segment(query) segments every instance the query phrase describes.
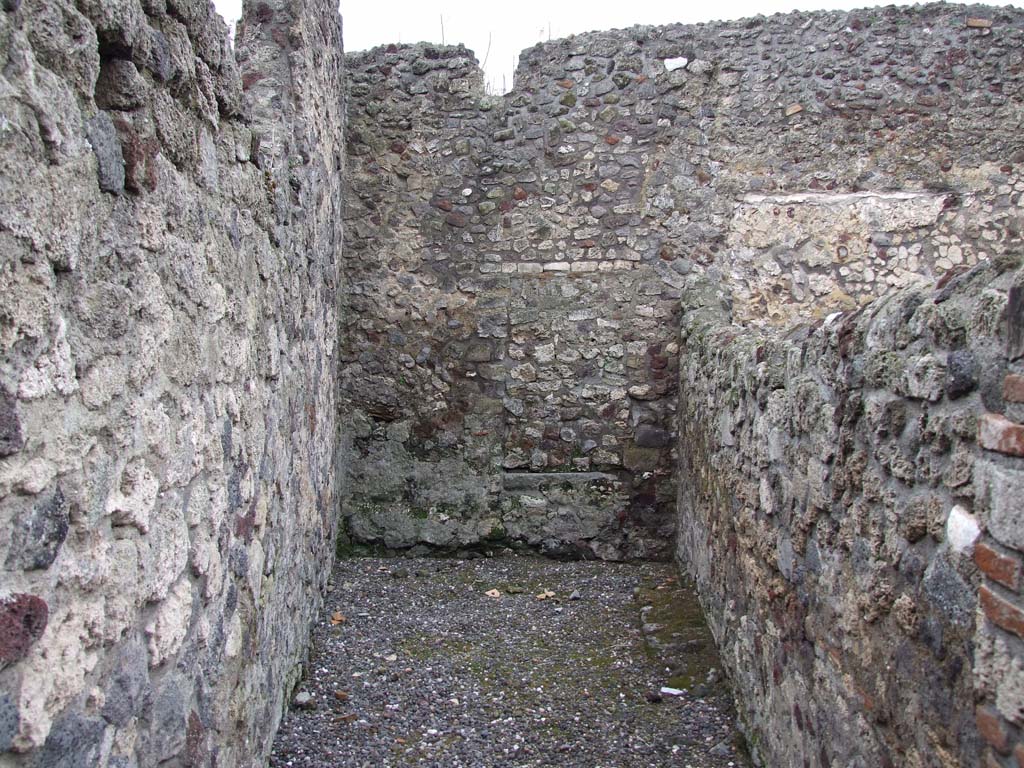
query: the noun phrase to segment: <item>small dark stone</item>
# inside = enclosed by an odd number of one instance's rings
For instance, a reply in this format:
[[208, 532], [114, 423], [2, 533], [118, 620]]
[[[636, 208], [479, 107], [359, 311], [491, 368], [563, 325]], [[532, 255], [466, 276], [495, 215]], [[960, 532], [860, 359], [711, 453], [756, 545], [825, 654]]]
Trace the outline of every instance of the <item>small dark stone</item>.
[[101, 712], [102, 716], [113, 725], [122, 726], [141, 710], [144, 700], [144, 692], [149, 681], [148, 674], [148, 656], [144, 647], [138, 644], [128, 644], [120, 652], [106, 688], [105, 702]]
[[400, 579], [409, 578], [410, 574], [409, 570], [403, 567], [393, 570], [391, 574], [393, 578]]
[[26, 656], [31, 645], [40, 638], [47, 625], [48, 619], [48, 604], [38, 596], [27, 594], [14, 594], [0, 601], [0, 663], [8, 663], [18, 661]]
[[652, 692], [654, 691], [645, 693], [645, 698], [647, 702], [653, 704], [660, 703], [664, 700], [660, 693]]
[[954, 399], [964, 396], [974, 390], [977, 385], [978, 364], [973, 354], [965, 350], [958, 350], [949, 354], [947, 361], [947, 372], [945, 386], [946, 393], [949, 398]]
[[467, 226], [469, 220], [467, 216], [457, 211], [453, 211], [446, 216], [445, 221], [451, 226], [461, 228]]
[[186, 741], [188, 702], [185, 694], [177, 680], [170, 680], [154, 695], [149, 713], [149, 737], [140, 751], [143, 764], [156, 764], [167, 760], [177, 754], [184, 748]]
[[646, 448], [656, 448], [668, 446], [671, 441], [671, 436], [669, 432], [658, 428], [647, 425], [642, 425], [637, 428], [635, 437], [635, 441], [638, 446]]
[[720, 742], [713, 747], [708, 753], [717, 757], [728, 757], [732, 751], [726, 742]]
[[239, 250], [241, 245], [241, 235], [238, 223], [238, 214], [237, 210], [233, 210], [230, 224], [228, 227], [228, 235], [233, 247], [237, 250]]
[[14, 12], [19, 9], [21, 4], [21, 0], [3, 0], [3, 7], [5, 11], [10, 12]]
[[244, 545], [237, 544], [231, 548], [228, 558], [229, 565], [231, 572], [240, 578], [244, 578], [248, 574], [249, 560], [248, 551]]
[[125, 188], [125, 163], [119, 138], [112, 120], [108, 113], [101, 111], [86, 122], [86, 134], [98, 162], [98, 184], [102, 191], [120, 194]]
[[139, 73], [134, 63], [123, 59], [110, 59], [102, 63], [100, 74], [96, 82], [94, 98], [98, 106], [102, 109], [135, 110], [144, 104], [148, 86]]
[[233, 452], [233, 427], [230, 417], [225, 417], [223, 423], [221, 434], [221, 444], [223, 452], [226, 457], [230, 457]]
[[1024, 286], [1013, 286], [1009, 292], [1006, 312], [1007, 332], [1007, 357], [1012, 361], [1024, 356]]
[[12, 455], [23, 448], [24, 442], [20, 422], [17, 414], [15, 398], [4, 389], [0, 387], [0, 457]]
[[175, 73], [175, 67], [172, 57], [169, 43], [165, 35], [158, 30], [152, 29], [149, 61], [148, 68], [158, 82], [168, 82]]
[[972, 587], [963, 579], [949, 555], [941, 554], [935, 557], [925, 572], [923, 580], [924, 591], [932, 604], [948, 621], [961, 627], [967, 627], [973, 621], [976, 597]]
[[19, 714], [17, 706], [7, 693], [0, 693], [0, 753], [8, 751], [11, 747], [14, 736], [17, 734], [19, 721]]
[[686, 275], [693, 271], [693, 263], [689, 259], [677, 258], [670, 263], [671, 268], [679, 274]]
[[904, 322], [909, 322], [920, 305], [924, 302], [924, 296], [916, 292], [905, 296], [902, 300], [901, 305], [902, 310], [901, 315]]
[[89, 768], [98, 764], [106, 724], [101, 719], [88, 717], [73, 712], [63, 716], [54, 724], [44, 745], [37, 755], [34, 765], [38, 768]]
[[236, 464], [228, 478], [227, 483], [227, 501], [229, 511], [234, 512], [239, 510], [243, 504], [242, 487], [242, 481], [248, 473], [248, 467], [244, 464]]
[[481, 342], [475, 342], [468, 345], [465, 355], [465, 359], [470, 362], [488, 362], [492, 359], [493, 353], [491, 348], [488, 344]]
[[35, 570], [48, 568], [55, 560], [69, 530], [69, 506], [59, 486], [50, 498], [40, 502], [25, 510], [14, 522], [11, 548], [6, 561], [6, 567], [13, 569]]

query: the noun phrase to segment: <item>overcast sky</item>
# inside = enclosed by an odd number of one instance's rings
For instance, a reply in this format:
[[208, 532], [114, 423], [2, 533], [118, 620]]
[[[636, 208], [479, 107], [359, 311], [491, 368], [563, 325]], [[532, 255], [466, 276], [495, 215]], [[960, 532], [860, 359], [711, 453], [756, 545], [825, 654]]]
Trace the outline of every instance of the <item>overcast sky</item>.
[[[341, 1], [341, 11], [344, 21], [344, 43], [346, 51], [357, 51], [392, 42], [443, 42], [450, 43], [462, 43], [474, 51], [485, 69], [490, 89], [499, 93], [512, 87], [512, 75], [520, 51], [540, 41], [588, 31], [627, 27], [637, 24], [659, 24], [734, 19], [794, 10], [845, 9], [893, 3], [873, 3], [868, 0], [718, 0], [714, 3], [679, 0], [640, 0], [633, 2], [558, 0], [518, 0], [502, 4], [480, 0], [446, 0], [436, 3], [401, 1], [393, 2]], [[217, 8], [230, 24], [240, 15], [241, 0], [213, 0]]]

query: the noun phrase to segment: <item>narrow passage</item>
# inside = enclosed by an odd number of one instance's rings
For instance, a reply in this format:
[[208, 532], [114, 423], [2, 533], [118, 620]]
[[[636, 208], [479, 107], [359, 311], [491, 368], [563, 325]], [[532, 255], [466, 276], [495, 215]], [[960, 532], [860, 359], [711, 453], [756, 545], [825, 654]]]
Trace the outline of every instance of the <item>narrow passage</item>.
[[310, 665], [278, 733], [270, 763], [273, 768], [345, 766], [579, 766], [589, 768], [680, 767], [704, 768], [748, 765], [738, 751], [731, 698], [718, 673], [714, 648], [695, 598], [672, 565], [553, 561], [532, 557], [512, 555], [469, 560], [354, 558], [337, 563], [320, 622], [314, 628]]

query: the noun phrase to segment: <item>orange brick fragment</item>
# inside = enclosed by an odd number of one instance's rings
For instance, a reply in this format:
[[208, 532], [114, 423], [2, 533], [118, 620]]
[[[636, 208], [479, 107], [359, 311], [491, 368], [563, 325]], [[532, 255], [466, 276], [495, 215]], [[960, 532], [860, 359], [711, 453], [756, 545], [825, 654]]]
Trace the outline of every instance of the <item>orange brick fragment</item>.
[[992, 580], [1014, 591], [1019, 589], [1021, 566], [1020, 559], [1011, 555], [1004, 554], [983, 542], [977, 542], [974, 548], [974, 561], [981, 571]]
[[1016, 605], [997, 594], [985, 584], [979, 589], [979, 601], [983, 611], [990, 621], [1002, 628], [1024, 638], [1024, 612]]

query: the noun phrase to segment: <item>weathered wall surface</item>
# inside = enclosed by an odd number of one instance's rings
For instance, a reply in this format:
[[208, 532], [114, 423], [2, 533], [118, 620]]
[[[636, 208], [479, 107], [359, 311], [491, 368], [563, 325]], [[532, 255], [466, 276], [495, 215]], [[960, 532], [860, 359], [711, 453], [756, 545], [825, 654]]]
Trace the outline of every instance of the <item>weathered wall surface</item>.
[[205, 0], [12, 0], [0, 12], [0, 320], [0, 686], [0, 764], [16, 766], [250, 765], [260, 763], [282, 710], [283, 686], [302, 655], [332, 554], [335, 514], [337, 260], [340, 243], [342, 136], [340, 19], [329, 2], [275, 0], [249, 5], [233, 53], [223, 24]]
[[662, 554], [675, 486], [676, 317], [688, 274], [729, 282], [735, 318], [745, 323], [782, 325], [862, 305], [887, 290], [1001, 253], [1021, 230], [1011, 165], [1021, 160], [1020, 13], [975, 7], [930, 6], [845, 13], [800, 14], [739, 22], [593, 33], [540, 45], [523, 53], [514, 91], [502, 98], [481, 94], [479, 73], [466, 50], [398, 45], [349, 56], [352, 119], [346, 269], [351, 276], [342, 368], [343, 398], [351, 407], [356, 448], [346, 516], [356, 536], [404, 547], [419, 541], [454, 545], [509, 531], [508, 517], [531, 521], [526, 539], [557, 542], [548, 525], [564, 514], [541, 494], [528, 514], [504, 491], [508, 473], [602, 472], [622, 485], [590, 522], [604, 528], [600, 537], [575, 544], [605, 556]]
[[[350, 56], [350, 122], [342, 392], [355, 443], [346, 514], [354, 536], [402, 547], [421, 542], [448, 546], [512, 538], [552, 550], [573, 549], [606, 557], [667, 556], [672, 506], [670, 417], [674, 406], [677, 290], [660, 279], [651, 262], [659, 258], [635, 206], [642, 178], [640, 149], [634, 148], [602, 189], [592, 152], [560, 152], [551, 131], [568, 130], [574, 111], [564, 87], [538, 77], [543, 92], [521, 92], [503, 100], [482, 95], [479, 70], [465, 49], [393, 46]], [[590, 146], [612, 147], [592, 134]]]
[[[1022, 278], [1004, 266], [1021, 241], [1023, 18], [1018, 10], [937, 5], [596, 33], [540, 45], [524, 54], [513, 93], [491, 98], [467, 50], [397, 45], [349, 57], [350, 134], [343, 149], [340, 22], [322, 0], [271, 0], [250, 4], [233, 53], [203, 0], [5, 0], [0, 6], [0, 243], [0, 526], [11, 534], [0, 543], [0, 762], [15, 765], [243, 765], [265, 754], [330, 561], [339, 484], [351, 534], [397, 547], [510, 541], [613, 558], [670, 555], [678, 507], [678, 554], [697, 576], [760, 754], [775, 764], [948, 765], [1019, 760], [1024, 614], [1020, 598]], [[340, 250], [343, 151], [347, 154], [345, 251]], [[941, 277], [940, 287], [907, 288], [914, 280]], [[904, 292], [868, 305], [891, 287]]]
[[[936, 6], [836, 14], [792, 15], [785, 29], [757, 21], [742, 27], [705, 29], [699, 39], [682, 39], [674, 53], [688, 61], [676, 71], [684, 89], [704, 86], [701, 117], [691, 126], [704, 140], [673, 145], [661, 168], [672, 196], [652, 198], [666, 215], [674, 249], [694, 262], [684, 286], [679, 395], [678, 557], [693, 574], [733, 679], [755, 751], [768, 765], [1003, 765], [1013, 748], [1021, 718], [1014, 704], [1021, 690], [1015, 535], [1007, 535], [1021, 495], [1015, 427], [990, 414], [1014, 413], [1020, 276], [1007, 267], [1021, 250], [1022, 75], [1022, 20], [1016, 11]], [[902, 291], [857, 309], [891, 287]], [[986, 257], [1002, 267], [971, 268]], [[989, 436], [989, 428], [1003, 430], [1003, 443]], [[941, 275], [927, 287], [905, 287]]]
[[[696, 292], [683, 324], [687, 366], [681, 385], [680, 436], [682, 444], [679, 555], [693, 573], [737, 688], [757, 752], [767, 764], [848, 765], [978, 765], [984, 746], [975, 723], [975, 693], [1000, 703], [1001, 716], [1016, 724], [1021, 714], [1012, 705], [1023, 693], [1019, 648], [999, 630], [1000, 618], [976, 617], [982, 573], [1009, 566], [1003, 586], [988, 584], [994, 609], [1015, 600], [1020, 557], [1005, 547], [1005, 536], [975, 542], [981, 528], [994, 536], [1013, 525], [1024, 489], [1020, 442], [996, 447], [986, 424], [1002, 425], [995, 413], [1020, 414], [1007, 339], [1020, 333], [1019, 297], [1024, 274], [982, 267], [880, 300], [863, 309], [785, 333], [742, 328], [727, 323], [714, 287]], [[1022, 427], [997, 427], [1019, 438]]]

